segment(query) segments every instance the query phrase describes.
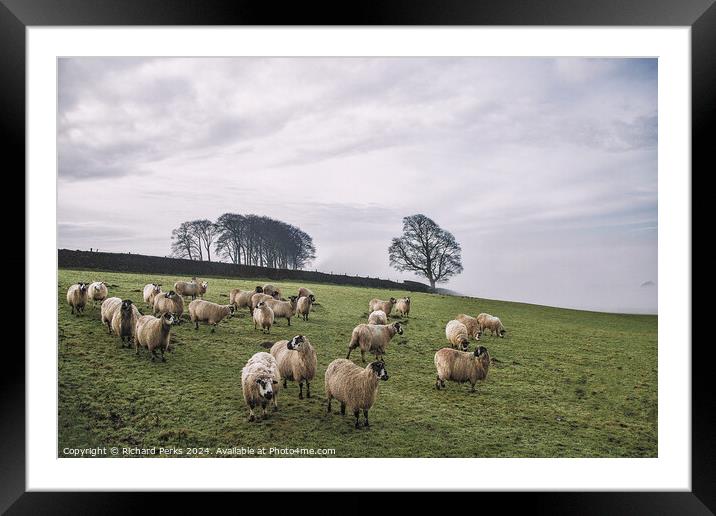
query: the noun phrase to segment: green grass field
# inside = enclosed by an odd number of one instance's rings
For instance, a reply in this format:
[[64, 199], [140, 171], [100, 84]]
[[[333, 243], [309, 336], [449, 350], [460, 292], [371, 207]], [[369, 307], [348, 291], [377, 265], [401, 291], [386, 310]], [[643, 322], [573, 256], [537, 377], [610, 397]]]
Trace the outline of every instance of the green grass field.
[[[186, 278], [91, 271], [59, 270], [58, 295], [59, 456], [65, 447], [154, 447], [207, 448], [213, 457], [217, 447], [333, 448], [339, 457], [657, 457], [657, 316], [595, 313], [489, 300], [321, 284], [300, 284], [314, 290], [318, 304], [307, 323], [295, 317], [290, 328], [282, 318], [268, 337], [254, 329], [247, 309], [221, 324], [213, 335], [208, 327], [184, 323], [172, 329], [174, 349], [165, 362], [152, 362], [146, 349], [137, 358], [133, 349], [121, 348], [118, 338], [107, 334], [99, 319], [100, 309], [89, 306], [81, 317], [72, 316], [65, 298], [70, 283], [101, 280], [110, 284], [110, 296], [133, 299], [144, 313], [151, 313], [142, 300], [141, 288], [148, 282], [162, 282], [166, 291], [177, 280]], [[352, 328], [367, 319], [368, 300], [387, 297], [411, 295], [412, 307], [403, 335], [394, 337], [384, 358], [390, 379], [380, 384], [378, 399], [370, 413], [371, 428], [354, 430], [352, 416], [327, 415], [322, 375], [332, 359], [345, 357]], [[297, 334], [307, 335], [318, 353], [318, 374], [312, 385], [312, 399], [298, 400], [298, 386], [290, 383], [279, 395], [279, 411], [256, 423], [249, 423], [241, 393], [240, 374], [247, 359], [261, 349], [261, 341], [288, 339]], [[460, 312], [475, 315], [482, 311], [500, 316], [508, 331], [506, 338], [482, 337], [494, 361], [485, 382], [480, 382], [474, 394], [468, 384], [448, 383], [447, 390], [435, 390], [434, 351], [447, 346], [444, 325]], [[231, 287], [250, 288], [269, 281], [258, 279], [201, 278], [210, 281], [206, 299], [225, 304]], [[274, 281], [288, 295], [297, 292], [299, 283]], [[360, 364], [360, 352], [350, 357]]]

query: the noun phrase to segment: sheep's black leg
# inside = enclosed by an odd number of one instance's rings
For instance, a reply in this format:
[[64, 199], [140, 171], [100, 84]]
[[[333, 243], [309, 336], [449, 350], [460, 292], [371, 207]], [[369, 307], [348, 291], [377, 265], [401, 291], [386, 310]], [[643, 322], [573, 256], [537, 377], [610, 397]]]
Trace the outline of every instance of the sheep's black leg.
[[332, 399], [329, 395], [328, 397], [327, 412], [327, 413], [331, 413], [331, 405]]
[[365, 353], [362, 349], [361, 351], [361, 359], [364, 364], [365, 362]]
[[199, 320], [195, 321], [195, 330], [198, 330], [199, 326], [198, 321]]
[[216, 329], [216, 325], [213, 325], [211, 331], [211, 333], [215, 333]]
[[346, 411], [346, 407], [345, 403], [341, 402], [340, 411], [341, 415], [345, 416]]
[[288, 326], [291, 326], [291, 319], [289, 318], [287, 318], [288, 322]]
[[300, 382], [299, 383], [299, 399], [303, 399], [303, 381], [302, 381]]
[[357, 430], [360, 426], [359, 421], [359, 410], [357, 409], [354, 410], [355, 423], [355, 427]]
[[436, 384], [435, 382], [436, 389], [440, 390], [441, 383], [440, 378], [438, 375], [436, 378]]
[[307, 393], [306, 397], [309, 398], [311, 397], [310, 390], [310, 382], [307, 380], [306, 379]]
[[350, 359], [350, 357], [351, 353], [354, 348], [349, 344], [348, 351], [346, 358], [346, 359]]
[[369, 427], [368, 412], [367, 408], [366, 410], [365, 408], [363, 411], [365, 423], [364, 422], [364, 426]]
[[283, 388], [286, 389], [287, 387], [287, 380], [288, 379], [284, 378], [283, 383]]

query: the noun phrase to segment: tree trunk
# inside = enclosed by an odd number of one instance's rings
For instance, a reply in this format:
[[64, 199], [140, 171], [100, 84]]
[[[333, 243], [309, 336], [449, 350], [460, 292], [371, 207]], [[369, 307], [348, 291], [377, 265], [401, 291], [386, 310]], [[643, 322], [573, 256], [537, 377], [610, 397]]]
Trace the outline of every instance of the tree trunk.
[[431, 278], [429, 278], [431, 288], [435, 288], [435, 284], [436, 284], [435, 280]]

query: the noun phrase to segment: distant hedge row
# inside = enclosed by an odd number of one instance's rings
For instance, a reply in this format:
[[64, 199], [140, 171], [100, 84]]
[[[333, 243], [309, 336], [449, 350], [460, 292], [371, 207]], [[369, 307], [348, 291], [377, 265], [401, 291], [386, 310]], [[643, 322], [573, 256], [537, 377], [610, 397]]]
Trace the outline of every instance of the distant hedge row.
[[200, 261], [133, 254], [81, 251], [62, 249], [58, 251], [58, 267], [68, 269], [89, 269], [148, 274], [161, 274], [191, 277], [196, 276], [246, 277], [267, 278], [274, 280], [304, 280], [310, 282], [317, 282], [412, 291], [417, 292], [433, 292], [428, 285], [412, 281], [397, 282], [375, 278], [332, 274], [310, 271], [271, 268], [215, 262]]

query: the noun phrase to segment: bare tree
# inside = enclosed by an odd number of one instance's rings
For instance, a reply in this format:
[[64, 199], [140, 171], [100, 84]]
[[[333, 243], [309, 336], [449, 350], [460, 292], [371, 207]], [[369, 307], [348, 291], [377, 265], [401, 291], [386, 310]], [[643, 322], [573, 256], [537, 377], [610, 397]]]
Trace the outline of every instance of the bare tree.
[[177, 228], [172, 231], [172, 241], [171, 246], [172, 256], [180, 258], [187, 258], [191, 260], [199, 259], [201, 252], [201, 247], [195, 235], [191, 222], [184, 222]]
[[218, 234], [218, 228], [212, 221], [205, 219], [192, 221], [190, 225], [200, 249], [200, 259], [203, 260], [203, 251], [206, 251], [207, 260], [211, 263], [211, 249]]
[[410, 271], [429, 280], [431, 287], [446, 281], [451, 277], [463, 271], [461, 260], [461, 248], [459, 244], [451, 233], [441, 228], [431, 219], [421, 214], [418, 214], [403, 218], [403, 235], [393, 239], [388, 251], [391, 266], [400, 271]]
[[311, 237], [295, 226], [268, 217], [251, 214], [244, 215], [229, 213], [224, 213], [216, 222], [215, 250], [218, 254], [234, 263], [279, 268], [289, 268], [298, 269], [306, 266], [316, 257], [316, 251]]

